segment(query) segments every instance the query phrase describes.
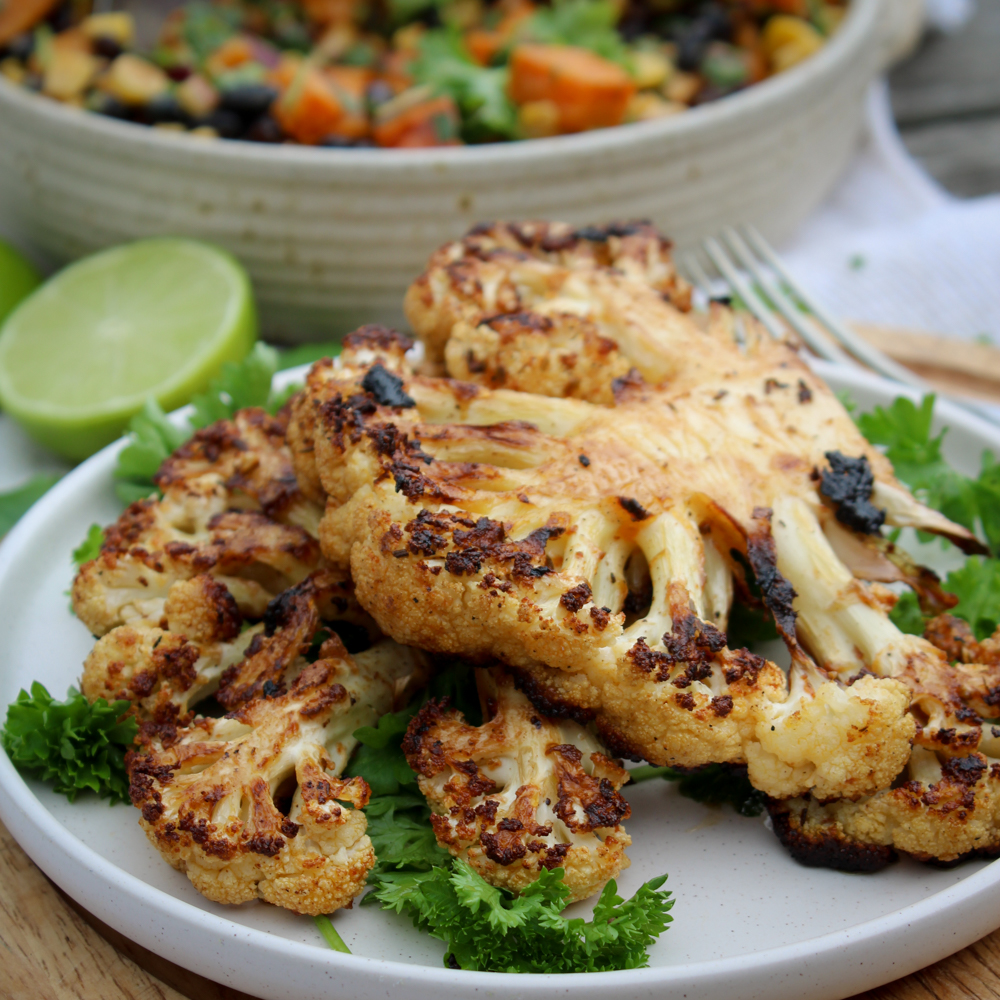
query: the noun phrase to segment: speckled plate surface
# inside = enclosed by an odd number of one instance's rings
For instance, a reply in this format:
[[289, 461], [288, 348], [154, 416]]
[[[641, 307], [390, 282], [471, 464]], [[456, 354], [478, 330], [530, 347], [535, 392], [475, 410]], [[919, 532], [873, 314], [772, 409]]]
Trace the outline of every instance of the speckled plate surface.
[[[789, 858], [761, 819], [748, 819], [684, 799], [666, 782], [648, 782], [625, 792], [633, 805], [631, 865], [618, 882], [628, 896], [646, 879], [665, 871], [675, 897], [674, 922], [651, 951], [650, 968], [628, 972], [562, 976], [521, 976], [460, 972], [442, 968], [440, 943], [415, 931], [407, 920], [369, 908], [340, 911], [333, 919], [353, 955], [328, 950], [311, 920], [259, 903], [229, 909], [207, 901], [161, 860], [139, 829], [133, 809], [82, 799], [72, 806], [40, 784], [24, 781], [0, 753], [0, 817], [35, 862], [60, 886], [105, 923], [177, 964], [266, 1000], [394, 999], [423, 1000], [573, 996], [575, 1000], [700, 997], [715, 1000], [836, 1000], [904, 975], [960, 949], [1000, 925], [1000, 864], [974, 861], [947, 871], [905, 860], [874, 876], [802, 868]], [[0, 705], [38, 678], [56, 695], [76, 680], [93, 639], [67, 609], [71, 551], [94, 521], [109, 523], [119, 512], [110, 477], [119, 445], [112, 445], [76, 469], [32, 509], [0, 547]], [[950, 426], [947, 455], [957, 467], [974, 473], [984, 446], [1000, 454], [1000, 430], [941, 403], [938, 418]], [[891, 401], [897, 391], [881, 379], [827, 366], [817, 366], [835, 389], [848, 388], [863, 407]], [[920, 556], [943, 555], [936, 545]]]

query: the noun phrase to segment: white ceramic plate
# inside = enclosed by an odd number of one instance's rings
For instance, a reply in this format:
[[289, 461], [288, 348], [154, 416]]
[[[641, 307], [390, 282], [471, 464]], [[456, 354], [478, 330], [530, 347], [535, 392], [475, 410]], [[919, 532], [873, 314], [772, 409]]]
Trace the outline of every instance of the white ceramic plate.
[[[73, 806], [36, 782], [24, 781], [0, 753], [0, 817], [35, 862], [59, 885], [102, 921], [144, 946], [195, 972], [268, 1000], [329, 1000], [333, 997], [453, 1000], [478, 996], [502, 999], [574, 995], [575, 1000], [666, 998], [838, 1000], [923, 967], [971, 943], [1000, 924], [1000, 863], [973, 862], [945, 871], [905, 860], [873, 876], [803, 868], [790, 859], [761, 819], [748, 819], [684, 799], [666, 782], [648, 782], [627, 793], [633, 806], [631, 866], [619, 880], [620, 891], [629, 896], [643, 881], [666, 870], [676, 901], [673, 924], [651, 950], [649, 969], [575, 976], [522, 976], [454, 971], [441, 967], [441, 943], [416, 932], [405, 919], [367, 907], [336, 913], [334, 923], [354, 954], [329, 951], [310, 920], [259, 902], [229, 909], [206, 901], [148, 845], [131, 809], [82, 798]], [[71, 553], [92, 522], [110, 523], [119, 513], [110, 478], [119, 445], [112, 445], [76, 469], [32, 509], [0, 547], [0, 706], [37, 678], [59, 696], [78, 676], [93, 639], [67, 609]], [[984, 446], [1000, 454], [1000, 430], [941, 403], [938, 421], [950, 424], [947, 457], [964, 472], [975, 472]], [[848, 388], [864, 408], [892, 400], [896, 389], [880, 379], [828, 366], [817, 366], [835, 388]]]

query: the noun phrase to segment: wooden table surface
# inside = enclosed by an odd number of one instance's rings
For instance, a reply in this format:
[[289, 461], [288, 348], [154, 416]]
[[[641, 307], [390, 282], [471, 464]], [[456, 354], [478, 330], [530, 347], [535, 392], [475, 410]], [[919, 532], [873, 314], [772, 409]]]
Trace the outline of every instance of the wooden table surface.
[[[0, 962], [0, 996], [5, 1000], [234, 1000], [250, 1000], [246, 994], [191, 973], [133, 943], [97, 920], [53, 885], [19, 847], [5, 828], [0, 824], [0, 940], [7, 955]], [[856, 997], [851, 1000], [1000, 1000], [1000, 929], [974, 945], [922, 971]], [[331, 995], [330, 1000], [349, 1000]]]

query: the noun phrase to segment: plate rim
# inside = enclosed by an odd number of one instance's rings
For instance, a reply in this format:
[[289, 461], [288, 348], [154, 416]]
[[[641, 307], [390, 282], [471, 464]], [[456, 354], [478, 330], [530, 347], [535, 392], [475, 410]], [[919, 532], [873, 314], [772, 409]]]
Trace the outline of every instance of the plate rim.
[[[762, 984], [797, 968], [788, 996], [800, 996], [816, 973], [829, 990], [829, 973], [839, 973], [832, 992], [810, 990], [811, 997], [837, 997], [875, 986], [887, 981], [872, 961], [861, 979], [845, 977], [843, 950], [880, 942], [880, 948], [900, 947], [891, 977], [904, 975], [965, 947], [1000, 924], [1000, 901], [991, 907], [986, 897], [1000, 881], [1000, 861], [993, 862], [951, 886], [890, 913], [802, 941], [739, 956], [613, 972], [562, 974], [510, 974], [456, 970], [342, 953], [285, 938], [198, 907], [123, 870], [80, 840], [38, 799], [4, 752], [0, 756], [0, 818], [32, 859], [57, 884], [112, 927], [146, 947], [169, 951], [171, 938], [159, 936], [129, 919], [119, 899], [114, 906], [95, 902], [85, 885], [113, 887], [171, 931], [241, 942], [259, 959], [244, 981], [250, 990], [262, 987], [260, 971], [272, 959], [320, 967], [328, 973], [353, 973], [376, 982], [386, 976], [398, 985], [433, 986], [442, 1000], [484, 991], [493, 996], [553, 997], [571, 988], [582, 998], [605, 996], [608, 988], [621, 988], [630, 997], [638, 987], [665, 997], [663, 990], [682, 985], [691, 990], [720, 987], [738, 976], [736, 996], [748, 996], [755, 983]], [[31, 508], [0, 545], [0, 585], [66, 496], [81, 484], [110, 474], [113, 461], [124, 442], [119, 439], [76, 467]], [[867, 373], [824, 362], [810, 362], [819, 375], [830, 382], [918, 400], [922, 393]], [[934, 421], [960, 427], [1000, 451], [1000, 428], [939, 397]], [[932, 918], [937, 925], [928, 940], [906, 942], [906, 934]], [[950, 941], [939, 920], [966, 907], [964, 926], [949, 920]], [[167, 956], [213, 979], [212, 970], [177, 954]], [[291, 381], [309, 369], [309, 365], [280, 373], [283, 381]], [[302, 986], [287, 994], [268, 988], [268, 996], [306, 996]], [[767, 994], [777, 1000], [787, 994], [771, 985]], [[802, 961], [809, 960], [808, 979], [803, 979]]]

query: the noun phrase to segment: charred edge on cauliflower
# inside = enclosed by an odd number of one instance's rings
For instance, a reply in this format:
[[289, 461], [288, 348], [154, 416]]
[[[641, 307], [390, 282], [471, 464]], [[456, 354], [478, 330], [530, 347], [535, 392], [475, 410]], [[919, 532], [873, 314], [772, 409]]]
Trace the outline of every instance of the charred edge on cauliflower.
[[757, 507], [753, 512], [755, 527], [747, 537], [747, 557], [753, 570], [764, 604], [773, 617], [777, 630], [791, 650], [799, 648], [796, 633], [796, 613], [793, 607], [793, 601], [797, 595], [793, 587], [778, 570], [776, 545], [769, 525], [774, 512], [769, 508]]
[[794, 859], [807, 867], [819, 867], [851, 872], [878, 872], [898, 859], [897, 853], [891, 846], [865, 843], [849, 839], [833, 825], [811, 829], [804, 828], [800, 816], [785, 802], [768, 800], [768, 809], [775, 834]]

